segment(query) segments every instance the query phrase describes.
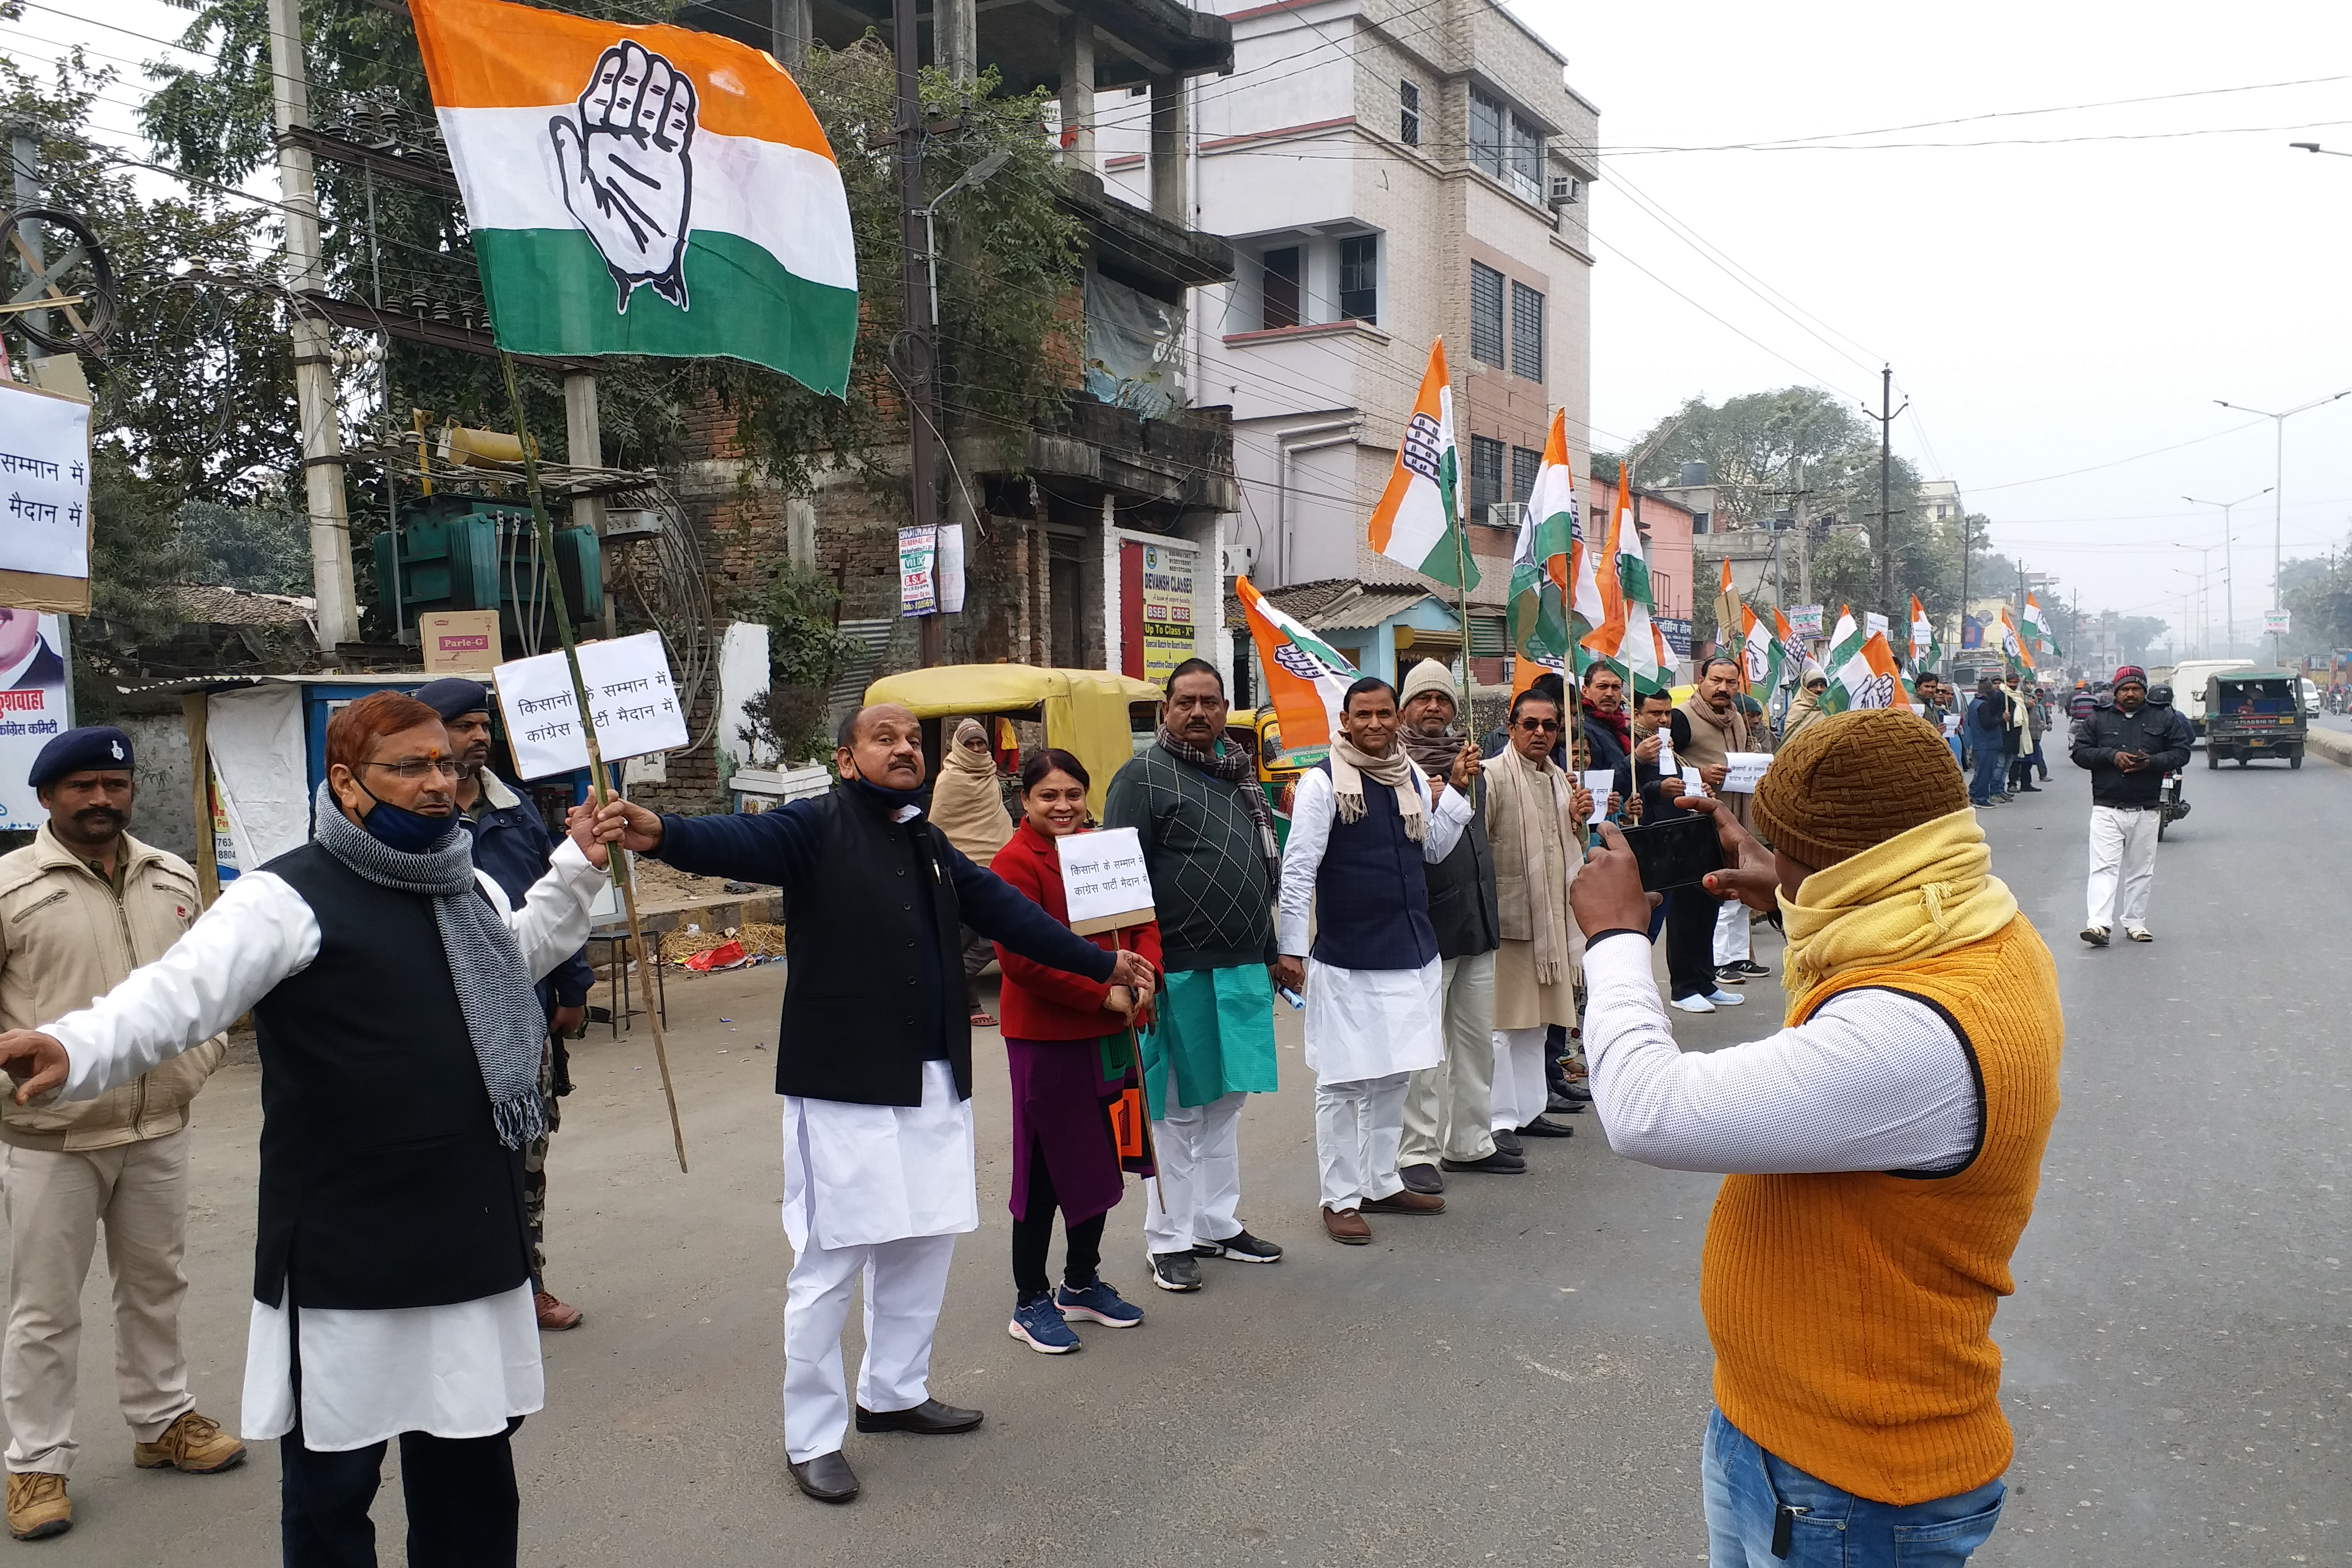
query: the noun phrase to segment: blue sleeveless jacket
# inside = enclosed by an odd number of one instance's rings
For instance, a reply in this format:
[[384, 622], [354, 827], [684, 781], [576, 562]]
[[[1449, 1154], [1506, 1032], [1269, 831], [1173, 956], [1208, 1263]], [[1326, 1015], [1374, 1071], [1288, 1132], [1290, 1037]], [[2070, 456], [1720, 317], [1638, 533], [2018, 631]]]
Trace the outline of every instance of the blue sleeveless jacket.
[[[1427, 879], [1423, 846], [1407, 837], [1393, 790], [1367, 780], [1365, 816], [1351, 825], [1334, 816], [1317, 880], [1317, 935], [1311, 952], [1317, 962], [1349, 969], [1416, 970], [1438, 956], [1436, 938], [1428, 915]], [[1331, 770], [1328, 760], [1318, 766], [1328, 777]]]

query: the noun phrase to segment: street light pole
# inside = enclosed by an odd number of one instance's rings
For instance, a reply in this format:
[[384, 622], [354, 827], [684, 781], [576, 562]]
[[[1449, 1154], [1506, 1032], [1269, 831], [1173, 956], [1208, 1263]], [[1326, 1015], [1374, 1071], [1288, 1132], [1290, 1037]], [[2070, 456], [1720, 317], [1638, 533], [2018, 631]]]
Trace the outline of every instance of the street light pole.
[[2200, 554], [2200, 563], [2198, 569], [2200, 640], [2205, 653], [2210, 657], [2211, 653], [2210, 606], [2210, 595], [2207, 574], [2210, 566], [2210, 552], [2218, 546], [2196, 546], [2175, 542], [2177, 548], [2182, 548]]
[[2231, 658], [2234, 641], [2234, 586], [2231, 545], [2231, 513], [2234, 507], [2258, 499], [2261, 494], [2273, 493], [2275, 487], [2265, 487], [2263, 490], [2227, 503], [2184, 496], [2184, 500], [2193, 505], [2216, 507], [2224, 513], [2224, 537], [2221, 547], [2224, 552], [2225, 609], [2226, 616], [2223, 658]]
[[[2272, 612], [2281, 609], [2280, 577], [2283, 534], [2283, 440], [2284, 421], [2293, 416], [2331, 404], [2352, 395], [2352, 387], [2338, 392], [2274, 414], [2221, 399], [2214, 400], [2221, 406], [2273, 419], [2274, 425], [2274, 522], [2273, 579]], [[2284, 662], [2283, 634], [2277, 639], [2274, 650], [2282, 666]]]

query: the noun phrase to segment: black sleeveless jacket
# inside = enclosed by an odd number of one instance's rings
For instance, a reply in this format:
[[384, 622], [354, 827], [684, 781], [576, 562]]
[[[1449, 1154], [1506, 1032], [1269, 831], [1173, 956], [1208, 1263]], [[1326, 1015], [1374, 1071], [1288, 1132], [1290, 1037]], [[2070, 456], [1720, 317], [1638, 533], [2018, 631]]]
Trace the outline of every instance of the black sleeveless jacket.
[[508, 1291], [530, 1277], [522, 1194], [522, 1153], [501, 1145], [429, 899], [382, 887], [361, 877], [314, 843], [271, 861], [262, 868], [280, 878], [309, 904], [320, 928], [320, 949], [310, 966], [278, 985], [254, 1007], [264, 1079], [255, 1299], [276, 1307], [289, 1279], [296, 1304], [319, 1308], [389, 1309], [458, 1303]]

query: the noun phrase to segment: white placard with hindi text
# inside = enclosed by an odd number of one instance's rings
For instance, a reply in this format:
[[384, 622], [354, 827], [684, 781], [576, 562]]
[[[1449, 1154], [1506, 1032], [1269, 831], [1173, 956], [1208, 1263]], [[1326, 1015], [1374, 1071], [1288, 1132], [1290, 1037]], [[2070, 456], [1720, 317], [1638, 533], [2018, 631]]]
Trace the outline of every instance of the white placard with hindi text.
[[1148, 922], [1154, 918], [1152, 890], [1138, 833], [1133, 827], [1075, 834], [1056, 841], [1070, 926], [1077, 934], [1087, 935]]
[[0, 513], [0, 570], [79, 579], [89, 577], [89, 403], [49, 395], [0, 379], [0, 491], [5, 491], [5, 513]]
[[1582, 785], [1592, 797], [1587, 825], [1599, 824], [1607, 815], [1609, 798], [1612, 789], [1615, 776], [1612, 769], [1586, 770], [1582, 775]]
[[[622, 638], [583, 645], [578, 651], [603, 760], [608, 763], [686, 745], [689, 736], [660, 635], [651, 631]], [[579, 723], [573, 688], [565, 656], [560, 651], [499, 665], [493, 675], [519, 775], [529, 781], [587, 766], [586, 739]]]
[[1772, 761], [1771, 752], [1730, 752], [1727, 753], [1727, 776], [1722, 786], [1723, 793], [1753, 794]]
[[1705, 795], [1709, 793], [1706, 785], [1701, 770], [1698, 766], [1685, 763], [1681, 770], [1685, 795]]

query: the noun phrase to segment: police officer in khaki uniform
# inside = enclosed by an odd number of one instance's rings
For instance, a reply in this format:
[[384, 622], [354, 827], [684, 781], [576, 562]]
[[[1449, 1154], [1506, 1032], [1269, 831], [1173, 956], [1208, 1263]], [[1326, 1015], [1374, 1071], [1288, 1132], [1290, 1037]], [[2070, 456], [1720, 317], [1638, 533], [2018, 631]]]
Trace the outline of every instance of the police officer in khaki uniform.
[[[14, 1250], [5, 1339], [0, 1341], [0, 1404], [8, 1426], [6, 1515], [10, 1533], [27, 1541], [64, 1533], [73, 1523], [65, 1481], [79, 1446], [74, 1435], [82, 1292], [102, 1221], [113, 1288], [119, 1395], [139, 1467], [211, 1474], [241, 1462], [246, 1447], [194, 1408], [179, 1329], [191, 1147], [190, 1106], [226, 1048], [215, 1038], [92, 1100], [33, 1107], [0, 1095], [0, 1183]], [[132, 742], [121, 730], [100, 727], [68, 731], [45, 746], [26, 780], [49, 816], [33, 844], [0, 858], [0, 1031], [31, 1027], [83, 1005], [169, 949], [200, 913], [195, 874], [184, 861], [127, 833], [134, 794]]]

